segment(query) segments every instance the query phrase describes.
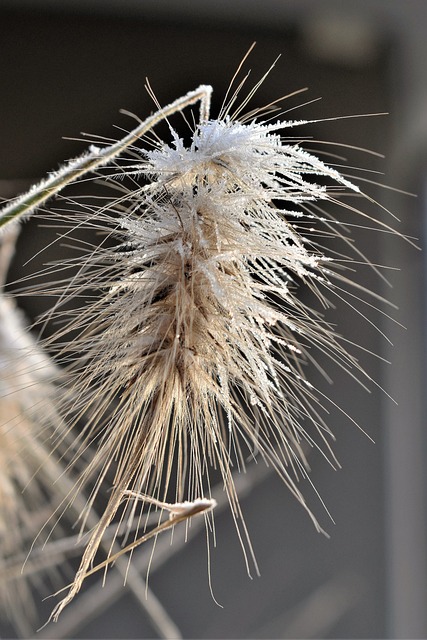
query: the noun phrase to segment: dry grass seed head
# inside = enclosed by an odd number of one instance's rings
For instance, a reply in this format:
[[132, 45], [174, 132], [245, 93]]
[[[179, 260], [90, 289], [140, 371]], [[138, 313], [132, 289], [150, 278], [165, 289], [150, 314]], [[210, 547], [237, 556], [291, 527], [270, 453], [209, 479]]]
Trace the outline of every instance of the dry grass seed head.
[[66, 496], [61, 490], [61, 483], [55, 484], [59, 474], [51, 451], [53, 442], [63, 424], [57, 410], [58, 389], [54, 383], [58, 381], [58, 370], [41, 351], [25, 327], [23, 318], [12, 300], [1, 292], [0, 297], [0, 565], [0, 609], [22, 635], [27, 636], [34, 634], [36, 617], [36, 608], [33, 601], [33, 587], [42, 588], [44, 571], [42, 567], [29, 577], [18, 570], [11, 573], [7, 568], [11, 563], [21, 565], [34, 539], [51, 513]]
[[[74, 390], [70, 413], [87, 417], [80, 446], [95, 445], [94, 457], [78, 487], [97, 470], [99, 476], [88, 509], [114, 469], [107, 507], [93, 531], [71, 590], [54, 612], [55, 618], [79, 590], [107, 528], [115, 517], [132, 523], [140, 497], [146, 495], [159, 500], [193, 501], [210, 493], [210, 468], [219, 468], [238, 528], [244, 527], [232, 476], [232, 467], [245, 468], [248, 448], [273, 466], [316, 523], [295, 480], [308, 473], [303, 444], [317, 445], [333, 461], [329, 446], [330, 431], [322, 419], [318, 395], [304, 375], [304, 363], [313, 360], [312, 347], [326, 354], [352, 375], [359, 363], [348, 354], [335, 330], [297, 297], [298, 286], [307, 286], [325, 307], [328, 303], [325, 293], [338, 295], [347, 279], [340, 266], [322, 252], [322, 235], [342, 237], [339, 227], [326, 214], [321, 217], [315, 207], [318, 202], [337, 202], [350, 193], [361, 195], [358, 187], [293, 141], [282, 137], [280, 132], [301, 122], [260, 122], [256, 110], [249, 119], [233, 117], [234, 93], [217, 121], [209, 119], [210, 88], [201, 87], [153, 116], [136, 128], [145, 135], [156, 123], [201, 99], [201, 119], [191, 132], [191, 143], [186, 145], [169, 123], [171, 142], [165, 143], [152, 134], [146, 151], [138, 145], [140, 136], [133, 132], [114, 145], [92, 149], [90, 167], [105, 165], [102, 178], [116, 190], [106, 205], [73, 203], [74, 212], [48, 214], [69, 225], [98, 231], [109, 239], [90, 249], [85, 243], [76, 276], [50, 288], [61, 296], [50, 317], [63, 316], [63, 301], [87, 299], [56, 333], [57, 360], [67, 362]], [[91, 301], [92, 289], [98, 289], [102, 296]], [[308, 222], [310, 235], [300, 233]], [[313, 220], [324, 229], [315, 231]]]

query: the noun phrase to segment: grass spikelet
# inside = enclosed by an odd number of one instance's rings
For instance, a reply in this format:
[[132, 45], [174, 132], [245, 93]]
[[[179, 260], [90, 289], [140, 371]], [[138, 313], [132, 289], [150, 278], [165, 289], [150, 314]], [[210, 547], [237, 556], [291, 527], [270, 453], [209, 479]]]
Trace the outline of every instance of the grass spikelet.
[[[42, 568], [31, 576], [31, 580], [24, 574], [15, 571], [12, 576], [5, 566], [19, 558], [25, 557], [33, 540], [46, 520], [66, 494], [61, 494], [61, 484], [53, 485], [58, 476], [51, 452], [53, 435], [58, 434], [62, 424], [56, 405], [59, 392], [54, 383], [58, 378], [58, 371], [48, 358], [39, 348], [27, 330], [22, 316], [12, 300], [1, 290], [0, 295], [0, 610], [23, 636], [33, 635], [36, 616], [36, 609], [33, 602], [31, 583], [40, 586]], [[0, 256], [0, 276], [4, 277], [13, 251], [15, 236], [15, 229], [1, 237]]]
[[[256, 89], [233, 111], [238, 92], [229, 97], [216, 120], [209, 117], [210, 87], [202, 87], [158, 112], [113, 146], [90, 148], [91, 165], [112, 189], [113, 196], [103, 201], [73, 202], [72, 212], [48, 212], [49, 219], [65, 225], [67, 242], [73, 228], [94, 230], [102, 239], [95, 247], [84, 241], [79, 247], [77, 274], [52, 284], [48, 292], [60, 298], [48, 317], [62, 322], [51, 343], [57, 351], [57, 361], [66, 363], [74, 391], [69, 414], [86, 420], [80, 439], [80, 450], [93, 446], [93, 457], [77, 486], [77, 491], [98, 473], [82, 524], [98, 493], [109, 489], [107, 505], [91, 534], [72, 587], [53, 612], [54, 620], [76, 594], [89, 571], [107, 528], [113, 522], [131, 526], [144, 504], [151, 509], [154, 502], [191, 502], [210, 495], [210, 469], [220, 470], [239, 533], [244, 540], [246, 533], [232, 477], [232, 468], [244, 469], [249, 454], [259, 456], [274, 468], [320, 530], [296, 482], [309, 473], [303, 443], [317, 446], [333, 461], [329, 443], [332, 435], [323, 420], [317, 393], [305, 376], [304, 364], [314, 361], [316, 350], [330, 357], [352, 376], [359, 369], [357, 361], [346, 351], [336, 330], [297, 297], [300, 287], [308, 288], [323, 307], [329, 307], [328, 298], [349, 284], [341, 263], [323, 252], [323, 237], [341, 237], [340, 227], [326, 214], [319, 214], [319, 203], [337, 203], [350, 194], [360, 197], [360, 188], [283, 133], [304, 122], [273, 121], [270, 116], [272, 106], [240, 116]], [[200, 122], [188, 127], [189, 142], [178, 135], [168, 118], [197, 101], [201, 100]], [[167, 117], [170, 139], [163, 142], [152, 127]], [[65, 274], [71, 263], [65, 259], [51, 269]], [[84, 302], [73, 311], [64, 311], [63, 305], [71, 300]]]

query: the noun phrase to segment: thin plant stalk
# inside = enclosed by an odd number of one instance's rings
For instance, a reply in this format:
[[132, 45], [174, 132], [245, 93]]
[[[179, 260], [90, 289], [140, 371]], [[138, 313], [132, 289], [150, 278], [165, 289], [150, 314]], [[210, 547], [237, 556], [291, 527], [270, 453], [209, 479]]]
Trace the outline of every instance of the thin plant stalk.
[[155, 113], [142, 122], [127, 135], [112, 145], [102, 148], [93, 146], [84, 154], [67, 162], [63, 167], [51, 173], [48, 177], [32, 187], [28, 192], [14, 199], [0, 210], [0, 228], [8, 225], [15, 221], [26, 218], [53, 196], [61, 191], [68, 185], [74, 182], [80, 177], [111, 162], [127, 148], [141, 138], [158, 123], [184, 108], [200, 101], [200, 116], [202, 120], [207, 118], [212, 90], [211, 86], [201, 85], [195, 90], [188, 93]]

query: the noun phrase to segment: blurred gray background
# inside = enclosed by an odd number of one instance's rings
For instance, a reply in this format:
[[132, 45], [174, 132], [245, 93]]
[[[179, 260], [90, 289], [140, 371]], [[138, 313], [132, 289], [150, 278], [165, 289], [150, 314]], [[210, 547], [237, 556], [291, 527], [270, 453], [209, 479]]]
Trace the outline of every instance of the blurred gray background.
[[[214, 85], [214, 113], [241, 58], [254, 40], [258, 43], [248, 63], [255, 82], [280, 53], [280, 60], [254, 100], [254, 107], [306, 86], [309, 92], [288, 103], [293, 107], [310, 98], [323, 100], [291, 112], [289, 117], [308, 118], [387, 112], [388, 116], [321, 123], [307, 128], [307, 135], [371, 149], [386, 154], [386, 160], [349, 152], [350, 163], [386, 173], [373, 179], [419, 195], [415, 198], [367, 184], [366, 191], [401, 219], [398, 231], [423, 243], [426, 206], [427, 99], [427, 3], [423, 0], [98, 0], [0, 0], [0, 196], [12, 196], [84, 147], [63, 137], [78, 137], [80, 131], [109, 136], [118, 135], [112, 126], [128, 127], [132, 124], [118, 110], [124, 108], [144, 118], [153, 106], [143, 87], [147, 75], [161, 104], [166, 104], [202, 83]], [[221, 608], [213, 601], [208, 584], [205, 535], [202, 527], [179, 552], [160, 540], [151, 568], [150, 587], [185, 638], [427, 638], [425, 415], [425, 255], [403, 241], [385, 234], [356, 231], [354, 237], [373, 262], [398, 267], [388, 275], [394, 288], [388, 288], [362, 267], [357, 280], [387, 296], [399, 309], [390, 313], [399, 325], [372, 311], [367, 314], [390, 338], [393, 348], [369, 325], [343, 305], [329, 316], [343, 334], [390, 361], [392, 366], [362, 353], [361, 362], [397, 404], [372, 385], [370, 394], [325, 363], [335, 382], [330, 387], [313, 372], [307, 375], [365, 429], [377, 444], [373, 444], [341, 412], [332, 410], [328, 422], [337, 437], [335, 450], [343, 468], [334, 472], [320, 455], [311, 454], [312, 479], [334, 519], [333, 525], [309, 485], [303, 490], [331, 539], [319, 535], [277, 477], [255, 464], [242, 479], [242, 506], [262, 576], [249, 580], [229, 510], [224, 508], [217, 515], [217, 546], [212, 555], [212, 588]], [[114, 588], [113, 570], [103, 591], [83, 595], [56, 626], [46, 628], [38, 637], [99, 638], [149, 638], [162, 636], [152, 618], [156, 603], [148, 599], [145, 611], [127, 588]], [[44, 242], [29, 225], [19, 244], [23, 263]], [[28, 298], [21, 302], [30, 317], [36, 317], [47, 302]], [[380, 208], [371, 208], [370, 214], [381, 216]], [[4, 624], [3, 636], [14, 633]], [[144, 565], [150, 548], [139, 561]], [[21, 273], [16, 260], [14, 275]], [[44, 604], [44, 618], [51, 604]]]

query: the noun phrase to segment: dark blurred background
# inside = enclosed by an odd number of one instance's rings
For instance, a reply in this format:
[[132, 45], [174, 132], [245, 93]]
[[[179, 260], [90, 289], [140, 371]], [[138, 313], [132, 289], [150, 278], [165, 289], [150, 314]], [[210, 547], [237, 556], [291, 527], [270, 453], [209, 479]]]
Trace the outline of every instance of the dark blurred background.
[[[81, 131], [117, 138], [116, 125], [127, 129], [134, 124], [118, 110], [124, 108], [144, 118], [154, 107], [143, 86], [147, 76], [161, 104], [166, 104], [202, 83], [214, 85], [213, 115], [218, 109], [234, 71], [253, 40], [258, 43], [248, 63], [254, 83], [281, 53], [278, 63], [250, 106], [260, 105], [305, 86], [310, 91], [287, 102], [290, 109], [310, 99], [323, 99], [289, 113], [289, 118], [329, 118], [333, 116], [387, 112], [388, 116], [340, 120], [308, 126], [304, 134], [385, 153], [384, 159], [344, 150], [350, 164], [386, 173], [372, 179], [419, 195], [415, 198], [367, 184], [366, 191], [400, 219], [399, 231], [423, 243], [425, 213], [427, 130], [427, 3], [423, 0], [370, 0], [351, 2], [320, 0], [49, 0], [1, 0], [0, 11], [0, 196], [11, 197], [84, 148], [82, 143], [63, 139], [79, 137]], [[311, 454], [312, 479], [334, 519], [333, 525], [309, 485], [303, 490], [331, 539], [316, 533], [307, 517], [276, 476], [255, 465], [242, 480], [242, 507], [262, 576], [249, 580], [231, 516], [226, 508], [217, 514], [217, 546], [212, 555], [212, 584], [216, 605], [208, 585], [205, 535], [203, 528], [179, 551], [172, 553], [167, 541], [153, 559], [149, 585], [185, 638], [427, 638], [425, 415], [425, 255], [400, 239], [361, 230], [353, 232], [358, 245], [373, 262], [399, 268], [387, 274], [394, 288], [388, 288], [364, 266], [355, 278], [391, 300], [399, 308], [390, 312], [396, 323], [373, 311], [367, 314], [393, 342], [393, 348], [367, 323], [343, 305], [329, 316], [343, 334], [393, 363], [389, 365], [362, 353], [360, 360], [375, 380], [398, 404], [372, 384], [369, 393], [325, 363], [335, 383], [330, 386], [314, 371], [307, 374], [377, 442], [374, 446], [340, 411], [332, 409], [327, 421], [337, 438], [335, 450], [343, 470], [333, 471], [320, 455]], [[82, 594], [76, 609], [64, 612], [61, 622], [42, 631], [40, 637], [99, 638], [159, 638], [159, 630], [128, 589], [120, 587], [108, 597], [108, 585], [115, 582], [111, 571], [106, 589], [95, 596]], [[20, 240], [21, 263], [46, 242], [43, 233], [35, 234], [30, 224]], [[47, 302], [29, 298], [21, 302], [30, 318], [35, 318]], [[377, 206], [366, 211], [389, 221]], [[152, 611], [156, 604], [149, 597], [146, 607]], [[18, 261], [13, 275], [20, 274]]]

